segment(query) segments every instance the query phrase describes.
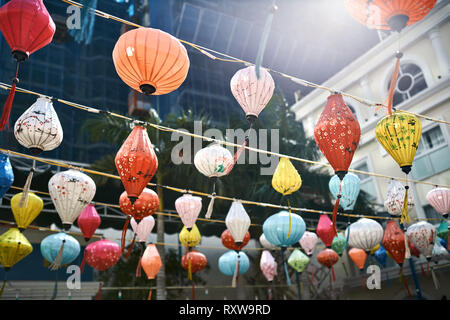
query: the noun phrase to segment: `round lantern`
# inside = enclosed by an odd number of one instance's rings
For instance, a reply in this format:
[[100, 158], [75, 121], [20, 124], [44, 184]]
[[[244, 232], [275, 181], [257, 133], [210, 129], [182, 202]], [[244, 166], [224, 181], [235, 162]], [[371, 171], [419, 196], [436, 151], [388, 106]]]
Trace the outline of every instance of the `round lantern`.
[[327, 248], [331, 248], [332, 242], [336, 234], [333, 226], [333, 222], [330, 219], [326, 214], [322, 214], [319, 219], [318, 224], [316, 230], [316, 232], [318, 236], [322, 241]]
[[343, 235], [339, 233], [333, 240], [332, 243], [331, 248], [340, 256], [342, 256], [346, 246], [346, 239]]
[[385, 229], [383, 238], [382, 243], [383, 246], [401, 268], [405, 259], [406, 251], [406, 242], [405, 237], [403, 232], [399, 226], [395, 221], [392, 220], [387, 222]]
[[318, 241], [318, 238], [315, 232], [305, 231], [303, 235], [299, 241], [299, 243], [302, 248], [308, 256], [312, 255], [314, 251], [316, 245]]
[[86, 246], [83, 259], [82, 266], [83, 269], [84, 261], [93, 268], [99, 271], [104, 271], [112, 267], [117, 264], [120, 259], [121, 253], [121, 249], [119, 245], [115, 242], [105, 239], [93, 242]]
[[179, 239], [181, 244], [186, 247], [193, 247], [201, 243], [201, 235], [198, 228], [197, 227], [195, 223], [193, 227], [190, 231], [184, 226], [182, 230], [179, 235]]
[[4, 130], [8, 122], [17, 84], [19, 81], [18, 77], [19, 63], [28, 59], [31, 54], [49, 44], [52, 40], [56, 27], [42, 0], [12, 0], [4, 4], [0, 9], [0, 29], [11, 49], [11, 54], [17, 61], [16, 73], [10, 93], [6, 101], [0, 121], [0, 130]]
[[85, 174], [77, 170], [69, 169], [69, 170], [57, 173], [49, 180], [48, 187], [51, 199], [62, 221], [64, 229], [68, 230], [75, 220], [93, 199], [96, 191], [96, 186], [93, 180]]
[[40, 249], [43, 256], [50, 264], [50, 269], [53, 270], [59, 269], [61, 265], [65, 265], [70, 263], [74, 261], [78, 256], [80, 252], [80, 245], [78, 241], [73, 237], [65, 233], [61, 232], [62, 233], [53, 234], [48, 236], [43, 239], [40, 245]]
[[356, 266], [361, 270], [363, 269], [366, 261], [367, 255], [365, 251], [361, 249], [357, 248], [353, 248], [349, 250], [348, 254], [351, 259]]
[[382, 241], [384, 231], [381, 225], [376, 221], [372, 219], [362, 218], [357, 221], [353, 223], [346, 229], [345, 234], [345, 238], [348, 239], [348, 244], [350, 247], [364, 249], [367, 253], [374, 247]]
[[232, 287], [236, 287], [237, 280], [238, 276], [243, 274], [247, 272], [249, 268], [250, 264], [249, 258], [245, 253], [241, 251], [237, 253], [236, 251], [230, 250], [219, 257], [218, 262], [218, 266], [221, 273], [228, 276], [233, 276]]
[[199, 215], [202, 208], [202, 201], [201, 197], [190, 195], [192, 194], [184, 194], [183, 196], [178, 198], [175, 202], [175, 207], [177, 212], [186, 228], [191, 229], [195, 223]]
[[244, 111], [249, 122], [254, 122], [261, 112], [265, 107], [272, 97], [275, 85], [274, 81], [269, 72], [261, 68], [259, 80], [256, 75], [255, 66], [250, 66], [243, 69], [238, 70], [231, 79], [230, 84], [231, 90], [233, 95]]
[[435, 227], [431, 224], [425, 221], [421, 221], [412, 225], [407, 228], [406, 235], [408, 238], [425, 258], [430, 261], [432, 254], [435, 242], [436, 242], [436, 231]]
[[239, 251], [247, 245], [250, 240], [250, 234], [247, 230], [245, 237], [244, 237], [242, 242], [238, 245], [235, 241], [229, 229], [227, 229], [222, 233], [221, 238], [222, 244], [227, 248], [231, 250]]
[[24, 206], [20, 208], [20, 202], [23, 194], [22, 192], [15, 195], [11, 198], [10, 205], [18, 228], [21, 232], [28, 227], [40, 213], [42, 211], [44, 204], [42, 199], [33, 193], [28, 193], [28, 200]]
[[58, 147], [61, 143], [63, 139], [63, 130], [56, 112], [50, 99], [46, 97], [38, 97], [36, 102], [27, 109], [17, 120], [14, 127], [14, 134], [17, 140], [21, 145], [30, 150], [31, 154], [38, 155], [43, 151], [49, 151]]
[[140, 194], [135, 200], [134, 202], [131, 202], [129, 197], [126, 191], [123, 192], [120, 197], [119, 200], [120, 209], [126, 214], [132, 217], [137, 221], [139, 221], [146, 217], [154, 214], [158, 209], [160, 204], [158, 196], [156, 192], [148, 188], [144, 188]]
[[277, 274], [277, 264], [274, 258], [268, 250], [263, 250], [260, 261], [260, 268], [267, 281], [272, 282], [274, 278]]
[[151, 233], [154, 227], [155, 223], [155, 219], [151, 216], [147, 216], [138, 222], [133, 218], [132, 217], [130, 223], [132, 227], [132, 228], [136, 235], [138, 240], [138, 242], [144, 242], [144, 244]]
[[438, 188], [438, 187], [431, 190], [427, 193], [426, 198], [427, 200], [434, 209], [446, 218], [448, 217], [448, 213], [450, 212], [450, 189], [446, 188]]
[[[384, 202], [384, 206], [390, 215], [395, 216], [401, 216], [403, 210], [404, 204], [405, 192], [406, 192], [405, 188], [402, 184], [395, 180], [391, 179], [387, 192], [386, 197]], [[412, 210], [414, 206], [414, 200], [413, 196], [409, 192], [408, 197], [407, 206], [408, 204], [408, 210]]]
[[333, 281], [335, 281], [335, 275], [334, 271], [333, 266], [339, 259], [339, 257], [337, 253], [333, 250], [328, 248], [326, 248], [317, 254], [317, 261], [321, 264], [331, 269], [332, 273]]
[[360, 191], [360, 181], [359, 177], [355, 174], [349, 172], [343, 177], [342, 184], [339, 178], [336, 174], [330, 179], [329, 184], [329, 189], [335, 199], [339, 193], [339, 188], [341, 188], [341, 192], [340, 205], [344, 210], [353, 210], [358, 196]]
[[233, 202], [229, 210], [225, 220], [225, 223], [233, 238], [237, 246], [241, 245], [251, 223], [250, 217], [245, 210], [241, 202], [233, 201]]
[[0, 263], [4, 268], [6, 272], [13, 266], [28, 255], [33, 251], [33, 247], [24, 235], [16, 228], [11, 228], [0, 236]]
[[278, 247], [275, 245], [269, 242], [266, 238], [264, 234], [265, 233], [262, 233], [259, 239], [259, 241], [263, 248], [267, 249], [268, 250], [276, 250]]
[[288, 259], [288, 264], [295, 270], [300, 273], [304, 271], [310, 260], [310, 258], [298, 249], [294, 249]]
[[157, 29], [140, 27], [126, 32], [120, 36], [114, 47], [112, 55], [115, 68], [120, 78], [129, 86], [135, 90], [148, 95], [161, 95], [169, 93], [177, 89], [184, 81], [187, 75], [190, 64], [186, 49], [176, 38], [165, 32]]
[[155, 153], [147, 132], [146, 128], [142, 126], [137, 125], [133, 127], [131, 132], [115, 156], [115, 164], [123, 185], [132, 204], [137, 200], [139, 196], [147, 185], [154, 175], [158, 167], [158, 160]]
[[94, 205], [89, 204], [82, 212], [77, 219], [77, 223], [79, 227], [82, 232], [85, 241], [89, 241], [101, 223], [101, 219], [97, 212]]
[[0, 198], [9, 190], [14, 181], [14, 176], [12, 167], [10, 161], [9, 156], [5, 154], [2, 152], [0, 152]]
[[[188, 278], [189, 280], [193, 280], [191, 275], [202, 270], [206, 267], [207, 263], [207, 259], [205, 255], [195, 250], [191, 250], [184, 255], [183, 256], [181, 260], [181, 265], [187, 272], [188, 270]], [[192, 300], [196, 299], [195, 298], [195, 294], [194, 281], [192, 281]]]
[[[286, 211], [281, 211], [278, 213], [273, 215], [266, 219], [263, 225], [263, 231], [266, 238], [269, 242], [279, 247], [287, 247], [292, 245], [298, 242], [301, 238], [306, 230], [306, 226], [304, 221], [299, 215], [295, 214], [290, 214]], [[290, 237], [287, 237], [289, 230], [289, 215], [291, 215], [291, 232]]]

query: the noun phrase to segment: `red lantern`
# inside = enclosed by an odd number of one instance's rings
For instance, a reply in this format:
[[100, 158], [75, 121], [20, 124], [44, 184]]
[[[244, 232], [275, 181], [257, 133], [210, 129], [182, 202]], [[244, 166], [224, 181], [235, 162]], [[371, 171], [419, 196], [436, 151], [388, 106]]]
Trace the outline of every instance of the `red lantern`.
[[44, 5], [42, 0], [11, 0], [0, 8], [0, 29], [11, 49], [12, 55], [17, 61], [16, 74], [8, 97], [5, 104], [0, 122], [0, 130], [4, 130], [8, 122], [17, 83], [19, 82], [18, 75], [19, 63], [29, 58], [29, 55], [45, 46], [51, 42], [56, 29], [55, 24]]
[[399, 226], [394, 220], [392, 220], [387, 222], [385, 229], [383, 238], [382, 243], [383, 247], [385, 248], [400, 267], [402, 267], [405, 257], [406, 250], [405, 241], [405, 237], [404, 233]]
[[184, 255], [183, 256], [181, 260], [181, 265], [184, 269], [190, 273], [189, 278], [191, 281], [192, 279], [191, 275], [202, 270], [206, 267], [207, 263], [207, 260], [205, 255], [195, 250], [191, 250]]
[[334, 250], [327, 248], [323, 250], [317, 255], [317, 261], [321, 264], [329, 268], [331, 268], [333, 280], [334, 281], [336, 280], [335, 277], [333, 266], [339, 259], [339, 256]]
[[227, 228], [222, 234], [221, 236], [222, 244], [227, 248], [231, 250], [239, 251], [247, 245], [250, 239], [250, 233], [247, 231], [245, 235], [241, 245], [238, 246], [235, 242], [233, 237], [232, 237], [231, 233]]
[[101, 219], [96, 210], [94, 205], [89, 204], [82, 212], [78, 218], [77, 223], [79, 227], [83, 234], [85, 241], [89, 241], [101, 223]]
[[120, 246], [116, 243], [109, 240], [104, 239], [102, 240], [96, 241], [86, 246], [83, 259], [81, 266], [82, 271], [84, 268], [84, 263], [86, 263], [95, 269], [99, 271], [104, 271], [110, 268], [115, 265], [119, 261], [121, 253]]
[[116, 155], [115, 160], [116, 167], [127, 194], [132, 204], [136, 201], [143, 190], [147, 185], [154, 175], [158, 167], [158, 160], [152, 146], [145, 127], [141, 126], [135, 126], [130, 134], [125, 141]]
[[317, 234], [327, 248], [331, 248], [333, 240], [335, 236], [335, 232], [332, 221], [330, 219], [326, 214], [322, 214], [319, 219], [316, 231]]
[[121, 195], [119, 201], [120, 209], [126, 214], [134, 218], [138, 222], [142, 219], [146, 217], [154, 214], [159, 207], [159, 198], [156, 192], [148, 188], [144, 188], [142, 192], [137, 199], [133, 204], [130, 202], [129, 197], [125, 190]]

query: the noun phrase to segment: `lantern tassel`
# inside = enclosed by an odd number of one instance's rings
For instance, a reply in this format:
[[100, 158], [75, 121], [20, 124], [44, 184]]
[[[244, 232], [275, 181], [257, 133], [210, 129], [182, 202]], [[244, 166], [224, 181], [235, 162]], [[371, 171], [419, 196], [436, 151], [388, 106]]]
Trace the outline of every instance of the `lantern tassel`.
[[135, 233], [131, 243], [128, 249], [125, 259], [128, 260], [134, 246], [136, 238], [136, 233]]
[[19, 206], [20, 208], [27, 207], [28, 203], [28, 197], [31, 185], [31, 183], [35, 169], [34, 167], [35, 161], [34, 159], [33, 162], [33, 166], [30, 170], [29, 174], [26, 180], [22, 193], [21, 200], [20, 198]]
[[348, 273], [345, 263], [342, 263], [343, 267], [344, 267], [344, 271], [345, 271], [347, 278], [349, 276]]
[[16, 75], [14, 79], [13, 78], [13, 83], [11, 87], [10, 92], [4, 106], [1, 118], [0, 119], [0, 131], [3, 131], [6, 127], [9, 121], [9, 119], [15, 94], [16, 88], [16, 86], [19, 81], [18, 77], [17, 79], [19, 67], [20, 62], [18, 60], [16, 68]]
[[235, 267], [235, 269], [232, 281], [232, 287], [235, 288], [237, 284], [237, 278], [239, 271], [240, 263], [239, 258], [239, 254], [237, 260]]
[[407, 289], [408, 295], [411, 299], [412, 297], [412, 295], [409, 289], [408, 283], [407, 283], [406, 279], [403, 274], [403, 268], [401, 268], [400, 271], [400, 277], [401, 281], [403, 281], [406, 291]]
[[408, 243], [408, 239], [405, 233], [404, 237], [405, 241], [405, 259], [410, 259], [411, 257], [410, 251]]
[[410, 221], [410, 220], [408, 212], [408, 192], [409, 186], [405, 186], [405, 193], [403, 205], [401, 218], [400, 221], [401, 224], [406, 223], [404, 222], [409, 223]]
[[191, 259], [189, 255], [188, 258], [188, 280], [191, 280], [192, 282], [192, 274]]
[[127, 231], [130, 219], [130, 216], [127, 216], [127, 219], [124, 225], [122, 230], [121, 243], [121, 253], [124, 253], [125, 248], [125, 244], [126, 236]]
[[5, 270], [5, 273], [3, 283], [1, 288], [0, 289], [0, 298], [1, 298], [3, 293], [6, 286], [7, 278], [7, 270]]
[[272, 300], [272, 291], [270, 287], [268, 290], [268, 300]]
[[101, 300], [102, 287], [103, 283], [101, 282], [100, 281], [99, 286], [96, 296], [95, 300], [96, 299], [97, 300]]
[[438, 279], [436, 275], [433, 267], [431, 267], [431, 273], [434, 285], [436, 290], [439, 290], [440, 288], [440, 284]]
[[136, 275], [137, 279], [139, 277], [141, 277], [141, 259], [143, 258], [139, 258], [139, 259], [136, 271]]
[[149, 292], [147, 299], [147, 300], [151, 300], [152, 293], [152, 289], [150, 287]]
[[332, 275], [333, 279], [333, 282], [337, 281], [336, 280], [335, 274], [333, 266], [331, 266]]
[[387, 104], [387, 112], [389, 116], [392, 116], [393, 100], [394, 95], [398, 76], [400, 64], [400, 59], [402, 55], [399, 51], [396, 55], [396, 61], [394, 71], [391, 80], [388, 93]]
[[288, 199], [289, 213], [289, 222], [288, 233], [286, 238], [288, 239], [290, 237], [291, 229], [291, 210], [289, 201]]
[[82, 274], [83, 273], [86, 261], [86, 251], [84, 251], [83, 257], [80, 267], [80, 274]]
[[65, 243], [65, 239], [63, 239], [58, 253], [56, 257], [52, 263], [50, 264], [49, 269], [53, 271], [59, 269], [59, 268], [61, 265]]
[[336, 237], [337, 236], [337, 232], [336, 223], [337, 213], [339, 206], [339, 204], [341, 196], [342, 195], [338, 194], [337, 199], [334, 206], [333, 210], [332, 219], [333, 226]]
[[55, 281], [54, 288], [51, 300], [55, 300], [57, 296], [58, 290], [58, 272], [56, 272]]

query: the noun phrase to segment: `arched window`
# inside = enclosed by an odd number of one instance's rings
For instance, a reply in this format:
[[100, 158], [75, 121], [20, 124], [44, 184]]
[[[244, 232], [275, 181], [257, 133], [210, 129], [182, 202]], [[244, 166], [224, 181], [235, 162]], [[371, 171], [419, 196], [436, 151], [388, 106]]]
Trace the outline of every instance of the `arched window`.
[[[416, 65], [411, 63], [408, 63], [400, 65], [399, 72], [393, 99], [393, 104], [394, 106], [404, 101], [409, 99], [418, 93], [424, 90], [428, 87], [422, 69]], [[389, 91], [390, 80], [387, 84], [387, 88]]]

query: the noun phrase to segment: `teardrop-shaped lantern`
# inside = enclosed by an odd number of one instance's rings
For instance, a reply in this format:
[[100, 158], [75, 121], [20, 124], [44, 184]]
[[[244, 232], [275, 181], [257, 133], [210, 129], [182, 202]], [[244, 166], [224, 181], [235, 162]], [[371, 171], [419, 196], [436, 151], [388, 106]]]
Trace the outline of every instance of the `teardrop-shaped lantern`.
[[24, 235], [16, 228], [11, 228], [0, 236], [0, 263], [4, 268], [6, 272], [13, 266], [28, 255], [33, 251], [33, 247]]
[[299, 241], [299, 243], [302, 248], [308, 256], [312, 255], [319, 238], [318, 237], [315, 232], [305, 231], [303, 235]]
[[349, 250], [348, 254], [351, 259], [356, 266], [357, 266], [359, 270], [362, 270], [364, 267], [366, 261], [367, 255], [365, 251], [361, 249], [357, 248], [353, 248]]
[[348, 244], [350, 247], [364, 249], [367, 253], [374, 247], [382, 241], [383, 237], [384, 231], [381, 225], [376, 221], [372, 219], [362, 218], [357, 221], [351, 224], [345, 231], [345, 238], [348, 239]]
[[38, 155], [42, 152], [52, 150], [58, 147], [61, 143], [63, 139], [63, 130], [56, 112], [50, 99], [46, 97], [38, 97], [36, 102], [27, 109], [17, 120], [14, 127], [14, 134], [17, 140], [21, 145], [30, 150], [30, 153], [34, 155]]
[[[389, 184], [389, 185], [384, 203], [384, 206], [390, 215], [395, 216], [401, 216], [402, 214], [406, 189], [402, 184], [397, 181], [392, 179]], [[414, 198], [410, 192], [408, 195], [408, 200], [407, 204], [408, 206], [408, 210], [412, 210], [414, 207]]]
[[50, 196], [54, 205], [63, 224], [64, 229], [68, 230], [76, 219], [92, 200], [96, 192], [96, 186], [93, 180], [88, 175], [76, 170], [71, 169], [57, 173], [49, 180], [48, 185]]
[[274, 258], [268, 250], [263, 250], [260, 261], [260, 268], [267, 281], [272, 282], [274, 278], [277, 274], [277, 263]]
[[426, 196], [427, 200], [434, 209], [446, 218], [448, 217], [448, 213], [450, 212], [450, 189], [446, 188], [442, 188], [436, 187], [428, 192]]
[[316, 230], [316, 232], [318, 236], [322, 241], [327, 248], [330, 248], [332, 244], [333, 240], [335, 236], [335, 233], [332, 221], [330, 219], [327, 214], [322, 214], [319, 219], [318, 224]]
[[280, 160], [275, 171], [273, 175], [272, 182], [272, 186], [275, 190], [283, 195], [287, 195], [291, 194], [296, 191], [301, 187], [302, 183], [301, 177], [298, 172], [288, 158], [280, 158]]
[[264, 69], [260, 68], [260, 76], [258, 80], [256, 73], [255, 66], [250, 66], [239, 70], [235, 73], [230, 82], [231, 91], [233, 95], [243, 109], [248, 120], [252, 122], [258, 117], [260, 113], [265, 107], [272, 97], [275, 85], [272, 77], [269, 72]]
[[10, 93], [6, 101], [0, 121], [0, 130], [4, 130], [8, 122], [17, 84], [19, 81], [18, 77], [19, 63], [28, 59], [31, 54], [49, 44], [52, 40], [55, 33], [56, 27], [42, 0], [12, 0], [4, 4], [0, 9], [0, 29], [11, 49], [11, 54], [17, 61], [16, 73]]
[[425, 221], [420, 221], [408, 227], [407, 230], [406, 235], [408, 238], [425, 258], [430, 261], [432, 254], [435, 242], [436, 242], [436, 228], [431, 224]]
[[115, 164], [123, 185], [132, 204], [137, 200], [139, 196], [150, 181], [157, 170], [158, 166], [158, 160], [155, 153], [147, 132], [146, 128], [142, 126], [137, 125], [133, 127], [131, 132], [117, 153], [115, 159]]
[[121, 249], [119, 245], [115, 242], [105, 239], [93, 242], [86, 246], [84, 256], [85, 262], [90, 266], [95, 269], [99, 271], [104, 271], [112, 267], [117, 264], [120, 259], [121, 253]]
[[51, 270], [55, 270], [59, 268], [63, 265], [69, 264], [75, 260], [78, 256], [81, 250], [79, 242], [73, 237], [65, 233], [61, 232], [59, 233], [53, 234], [46, 237], [41, 241], [40, 248], [42, 256], [50, 263], [51, 263], [50, 268]]
[[265, 233], [262, 233], [259, 239], [259, 241], [263, 248], [267, 249], [268, 250], [276, 250], [278, 247], [267, 240], [264, 234]]
[[130, 224], [137, 237], [138, 242], [144, 242], [144, 244], [151, 233], [154, 227], [155, 223], [155, 219], [151, 216], [147, 216], [138, 222], [133, 218], [131, 218]]
[[24, 206], [20, 208], [20, 202], [23, 194], [22, 192], [12, 196], [10, 204], [18, 229], [22, 231], [28, 227], [40, 213], [42, 211], [44, 204], [42, 199], [38, 196], [33, 193], [28, 193], [28, 200]]
[[[304, 221], [299, 215], [287, 212], [288, 211], [281, 211], [276, 214], [272, 215], [265, 220], [263, 226], [263, 231], [265, 236], [268, 241], [275, 245], [279, 247], [287, 247], [292, 245], [298, 242], [301, 238], [306, 230], [306, 226]], [[287, 237], [289, 230], [289, 215], [291, 215], [291, 230], [290, 237]]]
[[288, 259], [288, 264], [295, 270], [300, 273], [304, 271], [310, 260], [310, 258], [298, 249], [296, 247], [291, 254]]
[[101, 223], [101, 219], [98, 213], [93, 204], [89, 204], [82, 212], [77, 219], [77, 223], [79, 227], [82, 232], [83, 236], [86, 241], [89, 241]]
[[196, 222], [202, 208], [202, 197], [194, 196], [190, 194], [185, 194], [178, 198], [175, 202], [175, 206], [176, 210], [182, 221], [185, 227], [190, 230]]
[[148, 279], [155, 279], [156, 276], [162, 266], [162, 261], [160, 257], [159, 253], [155, 245], [156, 244], [148, 244], [141, 259], [140, 263], [146, 274]]
[[198, 228], [197, 227], [195, 223], [194, 225], [190, 231], [185, 227], [183, 227], [179, 235], [179, 239], [181, 244], [186, 247], [193, 247], [201, 243], [201, 235]]
[[346, 247], [346, 239], [341, 233], [337, 233], [339, 234], [333, 239], [331, 247], [339, 256], [343, 256], [342, 255]]
[[14, 181], [14, 176], [12, 167], [10, 161], [9, 156], [2, 152], [0, 152], [0, 198], [9, 190]]
[[387, 253], [384, 247], [380, 245], [380, 246], [376, 252], [375, 250], [374, 256], [377, 261], [382, 267], [386, 267], [387, 257]]
[[342, 184], [339, 178], [336, 174], [330, 179], [329, 184], [329, 189], [334, 198], [338, 198], [337, 197], [339, 193], [339, 188], [341, 188], [341, 192], [340, 205], [344, 210], [353, 210], [360, 191], [360, 180], [358, 176], [353, 173], [349, 172], [343, 177]]
[[119, 202], [120, 208], [122, 212], [132, 217], [138, 221], [146, 217], [154, 214], [158, 209], [160, 204], [158, 196], [156, 192], [148, 188], [144, 188], [140, 194], [134, 202], [130, 201], [135, 199], [129, 197], [127, 192], [125, 191], [120, 195]]
[[120, 36], [114, 47], [112, 55], [115, 68], [120, 78], [129, 86], [135, 90], [148, 95], [161, 95], [169, 93], [177, 89], [185, 81], [189, 68], [190, 62], [185, 48], [178, 39], [163, 31], [157, 29], [140, 27], [126, 32]]
[[244, 237], [242, 242], [238, 245], [235, 241], [229, 229], [226, 229], [221, 235], [221, 240], [223, 245], [227, 248], [231, 250], [239, 251], [247, 245], [250, 240], [250, 233], [247, 231]]
[[387, 222], [385, 229], [383, 238], [382, 243], [383, 246], [401, 268], [405, 259], [406, 249], [406, 245], [405, 236], [399, 225], [394, 221], [392, 220]]
[[251, 223], [250, 218], [246, 211], [241, 202], [237, 201], [233, 201], [225, 219], [225, 223], [232, 236], [237, 246], [241, 245]]
[[225, 275], [230, 276], [234, 276], [236, 266], [239, 259], [238, 271], [240, 275], [245, 273], [249, 270], [250, 262], [248, 256], [242, 251], [238, 252], [238, 253], [233, 250], [230, 250], [220, 256], [218, 260], [218, 266], [220, 271]]

